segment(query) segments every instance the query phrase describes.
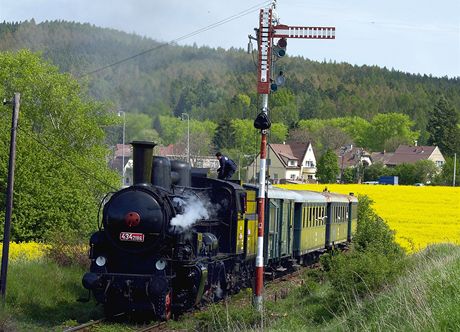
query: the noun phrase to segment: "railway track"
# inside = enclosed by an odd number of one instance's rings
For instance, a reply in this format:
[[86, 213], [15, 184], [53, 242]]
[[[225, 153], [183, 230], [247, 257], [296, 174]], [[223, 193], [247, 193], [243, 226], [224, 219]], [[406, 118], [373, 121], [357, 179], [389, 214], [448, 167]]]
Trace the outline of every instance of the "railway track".
[[92, 321], [82, 324], [78, 326], [72, 327], [64, 330], [64, 332], [87, 331], [89, 331], [89, 329], [93, 326], [97, 325], [107, 320], [104, 318], [101, 319]]
[[[73, 327], [64, 330], [63, 332], [91, 331], [94, 326], [98, 325], [107, 321], [106, 317], [98, 320], [92, 321]], [[273, 280], [269, 282], [269, 285], [275, 285], [279, 283], [288, 281], [296, 278], [304, 272], [306, 268], [302, 267], [295, 272], [284, 275], [279, 276], [274, 278]], [[166, 322], [157, 322], [150, 325], [146, 325], [139, 327], [133, 325], [134, 328], [136, 328], [135, 332], [152, 332], [161, 331], [166, 328]], [[283, 298], [288, 294], [283, 294], [287, 291], [281, 292], [276, 291], [271, 294], [266, 294], [267, 298], [275, 301], [279, 298]], [[207, 307], [203, 305], [203, 307], [196, 310], [203, 310]], [[120, 316], [124, 315], [122, 312]]]
[[[91, 331], [92, 328], [108, 320], [105, 318], [101, 319], [92, 321], [73, 327], [64, 330], [63, 332], [68, 332], [87, 331]], [[141, 327], [135, 330], [137, 332], [153, 332], [160, 331], [164, 329], [166, 325], [166, 322], [156, 322], [156, 323], [149, 325], [148, 324]]]
[[136, 330], [136, 332], [153, 332], [160, 331], [164, 329], [166, 325], [166, 322], [159, 322], [157, 323], [152, 325]]

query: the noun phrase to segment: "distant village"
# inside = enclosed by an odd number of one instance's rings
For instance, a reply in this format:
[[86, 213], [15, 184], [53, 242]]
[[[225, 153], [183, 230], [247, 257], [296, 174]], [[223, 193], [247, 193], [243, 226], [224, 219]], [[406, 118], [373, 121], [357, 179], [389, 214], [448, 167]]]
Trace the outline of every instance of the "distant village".
[[[445, 158], [437, 146], [400, 145], [393, 153], [384, 151], [371, 153], [362, 148], [350, 144], [335, 150], [339, 171], [337, 175], [337, 183], [343, 182], [343, 173], [347, 170], [362, 170], [363, 174], [366, 168], [380, 162], [385, 168], [393, 168], [402, 164], [414, 164], [419, 161], [424, 160], [432, 161], [439, 171], [445, 162]], [[318, 183], [317, 174], [317, 159], [315, 155], [315, 149], [310, 142], [285, 142], [281, 144], [268, 144], [267, 155], [267, 166], [270, 183], [276, 184], [291, 183]], [[124, 186], [132, 185], [132, 170], [133, 166], [131, 145], [117, 144], [114, 148], [113, 157], [110, 162], [110, 167], [122, 175]], [[208, 176], [215, 176], [216, 172], [219, 167], [219, 161], [213, 156], [190, 156], [191, 167], [208, 169]], [[171, 144], [165, 147], [155, 147], [156, 155], [178, 160], [188, 161], [186, 147]], [[260, 162], [260, 157], [258, 154], [252, 163], [237, 172], [235, 176], [244, 182], [253, 183], [258, 182]], [[355, 183], [379, 184], [379, 178], [363, 182], [364, 176], [358, 176]]]

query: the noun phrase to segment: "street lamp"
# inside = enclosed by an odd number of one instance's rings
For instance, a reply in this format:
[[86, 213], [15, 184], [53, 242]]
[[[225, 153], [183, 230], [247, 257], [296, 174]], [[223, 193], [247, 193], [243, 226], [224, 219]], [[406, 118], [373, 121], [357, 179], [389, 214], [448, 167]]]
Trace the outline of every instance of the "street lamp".
[[183, 121], [185, 116], [187, 119], [187, 158], [189, 165], [190, 163], [190, 118], [188, 113], [183, 113], [181, 114], [181, 118]]
[[123, 116], [123, 124], [122, 143], [122, 188], [125, 184], [125, 138], [126, 120], [126, 115], [124, 111], [119, 111], [118, 114], [119, 117]]

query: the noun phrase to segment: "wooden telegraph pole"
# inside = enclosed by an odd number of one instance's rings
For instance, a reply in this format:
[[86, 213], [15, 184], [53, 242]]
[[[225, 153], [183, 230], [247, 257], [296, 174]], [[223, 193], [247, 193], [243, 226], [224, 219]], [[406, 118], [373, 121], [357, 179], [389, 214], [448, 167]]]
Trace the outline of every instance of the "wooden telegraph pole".
[[[258, 222], [258, 234], [256, 264], [256, 275], [254, 295], [254, 304], [257, 310], [261, 311], [263, 307], [263, 294], [264, 259], [263, 255], [264, 249], [264, 224], [266, 208], [265, 208], [267, 136], [270, 125], [268, 114], [268, 96], [271, 90], [276, 91], [276, 84], [273, 86], [271, 74], [272, 58], [284, 56], [288, 38], [314, 39], [335, 39], [335, 27], [305, 27], [281, 25], [278, 21], [273, 19], [273, 12], [275, 8], [275, 0], [272, 4], [269, 8], [260, 9], [258, 36], [257, 35], [258, 47], [258, 80], [257, 91], [261, 96], [261, 112], [255, 120], [254, 126], [261, 131], [260, 162], [259, 188], [257, 200]], [[274, 39], [277, 39], [277, 44], [274, 46]]]
[[13, 104], [10, 145], [7, 189], [6, 208], [4, 230], [1, 267], [0, 284], [0, 291], [3, 305], [5, 304], [7, 275], [9, 251], [10, 233], [11, 220], [13, 207], [13, 198], [14, 176], [16, 149], [16, 138], [17, 126], [20, 102], [20, 94], [15, 92], [13, 102], [4, 100], [3, 104]]

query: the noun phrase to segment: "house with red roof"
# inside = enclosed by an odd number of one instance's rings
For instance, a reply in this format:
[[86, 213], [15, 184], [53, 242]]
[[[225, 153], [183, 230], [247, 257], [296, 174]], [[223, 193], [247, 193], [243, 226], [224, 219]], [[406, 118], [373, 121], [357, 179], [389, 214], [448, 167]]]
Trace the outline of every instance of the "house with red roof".
[[[316, 182], [316, 159], [311, 142], [306, 143], [302, 142], [290, 142], [281, 144], [267, 144], [267, 173], [273, 183], [288, 182]], [[247, 181], [252, 182], [258, 182], [260, 167], [260, 154], [258, 154], [254, 161], [247, 167]]]
[[441, 167], [445, 163], [445, 159], [442, 154], [440, 150], [437, 146], [416, 146], [400, 145], [393, 154], [386, 162], [385, 165], [389, 167], [394, 167], [400, 164], [407, 163], [411, 164], [416, 162], [420, 160], [430, 160], [434, 162], [437, 167]]

